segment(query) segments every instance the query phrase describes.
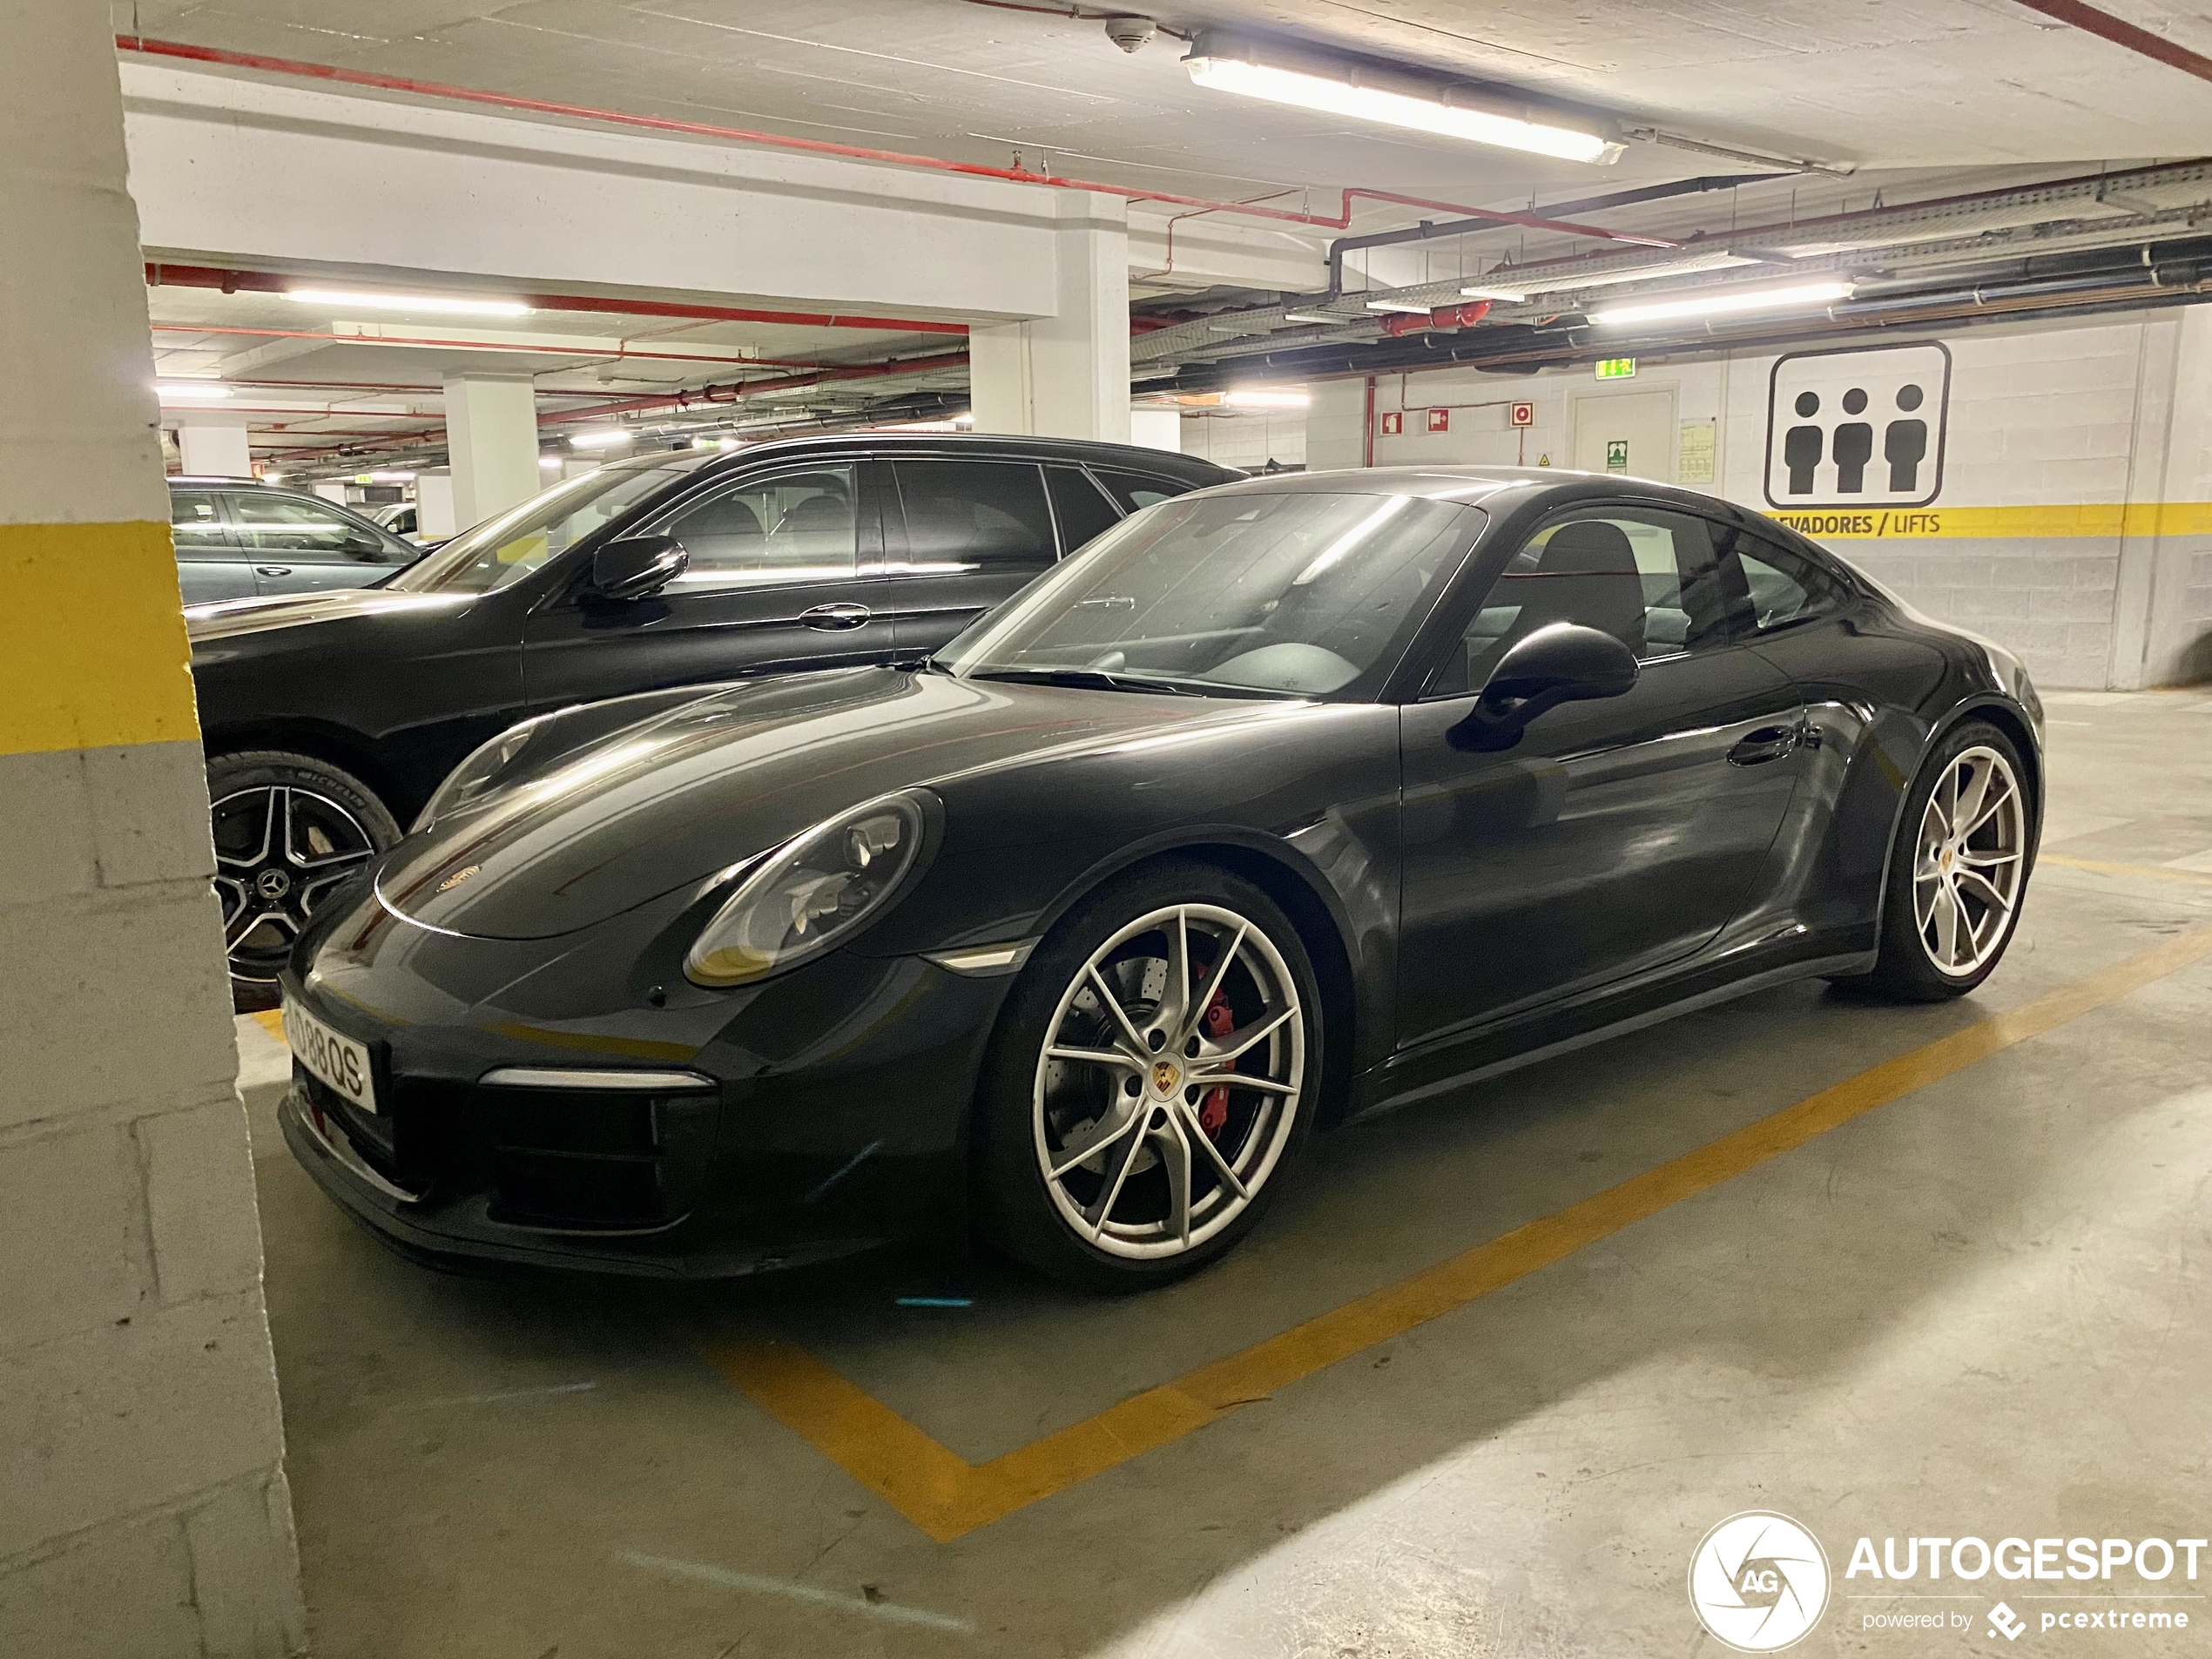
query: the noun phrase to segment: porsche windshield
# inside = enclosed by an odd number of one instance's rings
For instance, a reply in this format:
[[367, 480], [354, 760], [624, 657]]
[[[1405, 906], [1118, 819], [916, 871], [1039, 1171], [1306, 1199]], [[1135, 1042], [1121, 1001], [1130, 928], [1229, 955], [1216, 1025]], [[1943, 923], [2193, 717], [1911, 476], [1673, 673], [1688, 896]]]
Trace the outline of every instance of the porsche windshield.
[[554, 486], [506, 513], [475, 525], [406, 570], [387, 584], [390, 590], [419, 592], [482, 593], [505, 586], [537, 569], [641, 500], [715, 457], [711, 451], [640, 456], [615, 462]]
[[1379, 683], [1482, 527], [1479, 508], [1404, 496], [1291, 490], [1202, 496], [1162, 503], [1136, 515], [954, 641], [935, 662], [961, 676], [1247, 695], [1354, 696]]

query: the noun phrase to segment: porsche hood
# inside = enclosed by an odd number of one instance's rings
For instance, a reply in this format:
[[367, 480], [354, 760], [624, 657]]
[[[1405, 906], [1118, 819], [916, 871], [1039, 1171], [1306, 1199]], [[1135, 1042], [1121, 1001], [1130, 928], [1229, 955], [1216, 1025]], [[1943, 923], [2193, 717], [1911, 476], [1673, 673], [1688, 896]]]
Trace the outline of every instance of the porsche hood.
[[883, 669], [856, 669], [780, 678], [718, 692], [604, 738], [444, 819], [398, 847], [379, 872], [378, 892], [387, 907], [428, 927], [488, 939], [548, 938], [574, 931], [729, 868], [833, 816], [881, 795], [981, 769], [1079, 753], [1176, 729], [1282, 717], [1301, 705], [960, 679]]

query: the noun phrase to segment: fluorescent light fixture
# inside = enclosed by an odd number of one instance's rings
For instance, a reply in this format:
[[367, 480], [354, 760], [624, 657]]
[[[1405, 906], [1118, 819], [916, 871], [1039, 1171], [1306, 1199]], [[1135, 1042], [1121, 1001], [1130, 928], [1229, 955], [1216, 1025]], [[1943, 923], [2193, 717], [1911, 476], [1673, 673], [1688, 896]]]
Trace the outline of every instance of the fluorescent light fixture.
[[1305, 408], [1310, 405], [1310, 395], [1299, 391], [1256, 389], [1229, 392], [1223, 401], [1229, 407], [1256, 408]]
[[265, 469], [260, 475], [262, 482], [272, 483], [281, 482], [287, 475], [281, 471], [275, 469]]
[[724, 435], [717, 440], [716, 446], [718, 449], [725, 453], [732, 452], [743, 447], [743, 441], [733, 435]]
[[231, 387], [218, 381], [198, 380], [165, 380], [155, 382], [158, 399], [166, 402], [207, 401], [226, 399], [233, 395]]
[[572, 447], [581, 448], [609, 448], [626, 444], [633, 441], [633, 433], [624, 428], [610, 428], [576, 434], [570, 436], [569, 441]]
[[1284, 315], [1284, 321], [1295, 324], [1329, 324], [1352, 320], [1348, 319], [1323, 314], [1305, 312], [1286, 312]]
[[335, 309], [356, 308], [422, 312], [441, 314], [506, 318], [529, 315], [533, 308], [518, 301], [481, 300], [427, 294], [401, 294], [304, 289], [287, 291], [286, 298], [300, 303]]
[[1410, 314], [1428, 315], [1435, 308], [1427, 305], [1386, 300], [1366, 301], [1366, 308], [1371, 311]]
[[538, 463], [542, 469], [549, 471], [559, 469], [563, 464], [562, 457], [557, 455], [541, 455]]
[[1489, 300], [1504, 303], [1523, 303], [1527, 298], [1527, 292], [1487, 286], [1463, 286], [1459, 291], [1463, 297]]
[[372, 482], [381, 483], [409, 482], [415, 480], [417, 475], [412, 470], [379, 470], [371, 472], [368, 476]]
[[1523, 114], [1518, 116], [1480, 106], [1453, 89], [1385, 67], [1314, 57], [1300, 67], [1251, 60], [1251, 48], [1203, 37], [1184, 62], [1195, 85], [1325, 113], [1580, 162], [1608, 163], [1617, 159], [1624, 147], [1608, 135]]
[[1793, 309], [1818, 306], [1849, 298], [1855, 290], [1849, 281], [1823, 281], [1775, 288], [1720, 290], [1669, 299], [1626, 304], [1590, 312], [1590, 320], [1596, 325], [1614, 327], [1681, 319]]
[[972, 413], [961, 413], [953, 417], [955, 426], [966, 429], [972, 428], [974, 423]]

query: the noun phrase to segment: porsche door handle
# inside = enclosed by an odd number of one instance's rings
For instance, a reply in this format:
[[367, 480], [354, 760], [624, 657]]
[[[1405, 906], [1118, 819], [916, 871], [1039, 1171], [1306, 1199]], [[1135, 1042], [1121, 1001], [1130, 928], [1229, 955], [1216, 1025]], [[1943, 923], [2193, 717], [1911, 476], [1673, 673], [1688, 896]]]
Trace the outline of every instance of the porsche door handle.
[[1727, 759], [1730, 764], [1740, 766], [1750, 766], [1784, 758], [1797, 746], [1804, 735], [1802, 725], [1793, 724], [1786, 726], [1772, 725], [1757, 728], [1747, 734], [1729, 750]]
[[293, 573], [293, 567], [285, 565], [266, 564], [257, 564], [253, 567], [256, 574], [266, 577], [277, 577], [287, 576]]
[[802, 613], [799, 620], [806, 627], [826, 631], [844, 631], [860, 628], [871, 622], [873, 614], [869, 607], [850, 603], [838, 603], [816, 606]]

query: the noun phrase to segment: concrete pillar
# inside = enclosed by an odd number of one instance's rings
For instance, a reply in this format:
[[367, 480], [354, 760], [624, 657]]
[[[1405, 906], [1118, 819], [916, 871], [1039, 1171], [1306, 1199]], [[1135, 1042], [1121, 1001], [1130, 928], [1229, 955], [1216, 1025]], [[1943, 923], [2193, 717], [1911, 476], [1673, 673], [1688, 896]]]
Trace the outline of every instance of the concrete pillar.
[[0, 1653], [51, 1659], [290, 1655], [306, 1644], [276, 1386], [260, 1283], [262, 1258], [212, 870], [208, 807], [164, 487], [135, 211], [125, 190], [121, 101], [107, 7], [98, 0], [3, 0], [0, 45], [10, 84], [0, 111], [0, 349], [10, 368], [0, 383]]
[[1056, 314], [1015, 323], [972, 327], [969, 336], [971, 396], [975, 430], [1124, 442], [1130, 441], [1128, 240], [1125, 204], [1119, 199], [1070, 190], [1055, 192], [1059, 221], [1055, 237]]
[[[416, 482], [417, 535], [428, 541], [442, 541], [455, 536], [462, 526], [455, 522], [454, 477], [450, 473], [419, 472]], [[541, 483], [550, 481], [541, 468], [538, 475]]]
[[1183, 447], [1183, 415], [1179, 408], [1132, 408], [1130, 412], [1129, 442], [1139, 446], [1180, 453]]
[[219, 410], [193, 410], [177, 414], [176, 430], [181, 471], [189, 475], [247, 478], [253, 476], [246, 416]]
[[542, 489], [534, 387], [528, 378], [460, 374], [444, 380], [444, 399], [453, 485], [453, 509], [457, 526], [465, 529], [522, 502]]

